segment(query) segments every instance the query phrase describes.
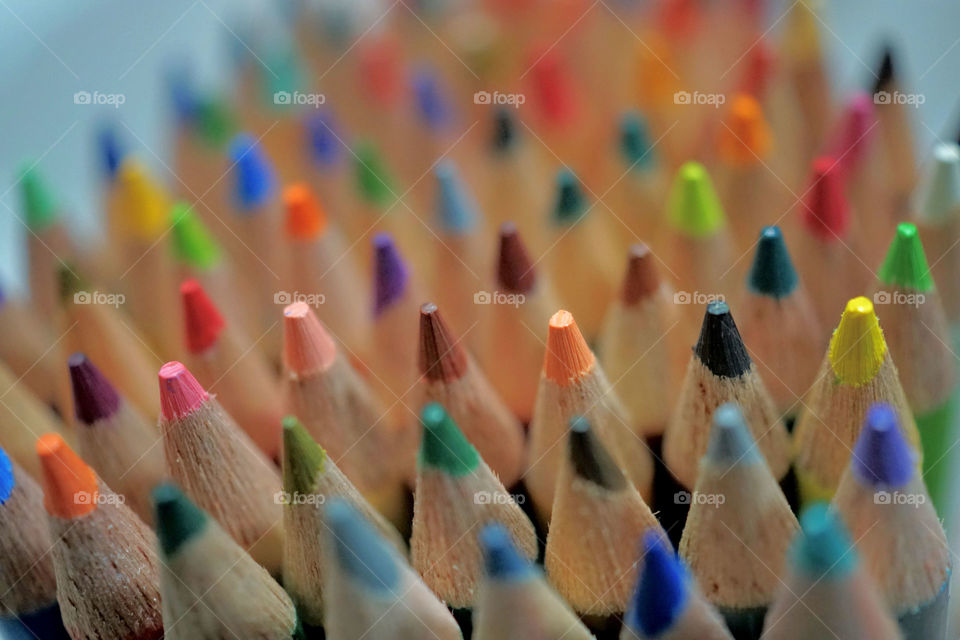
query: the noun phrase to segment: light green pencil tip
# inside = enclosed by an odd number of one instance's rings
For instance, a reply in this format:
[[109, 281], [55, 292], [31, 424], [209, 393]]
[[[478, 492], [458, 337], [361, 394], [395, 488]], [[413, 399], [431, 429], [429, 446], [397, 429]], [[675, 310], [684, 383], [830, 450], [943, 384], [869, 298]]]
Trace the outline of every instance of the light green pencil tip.
[[57, 218], [58, 211], [51, 191], [34, 166], [27, 166], [20, 172], [20, 185], [22, 197], [22, 205], [27, 226], [33, 231], [39, 231], [44, 229], [54, 222]]
[[172, 246], [174, 254], [177, 260], [195, 269], [204, 270], [211, 268], [217, 264], [220, 259], [221, 251], [219, 246], [209, 230], [197, 217], [190, 206], [185, 203], [179, 203], [174, 206], [171, 215], [172, 227]]
[[478, 466], [480, 458], [476, 450], [465, 437], [456, 424], [439, 403], [430, 403], [422, 409], [421, 418], [423, 433], [419, 457], [420, 467], [437, 469], [454, 476], [461, 476], [470, 473]]
[[311, 436], [299, 420], [293, 416], [287, 416], [282, 420], [283, 432], [283, 480], [284, 490], [288, 493], [310, 494], [316, 489], [317, 474], [323, 471], [326, 459], [326, 453]]
[[879, 279], [884, 285], [895, 286], [926, 293], [934, 288], [934, 284], [919, 235], [916, 226], [910, 223], [900, 223], [897, 228], [896, 234], [878, 274]]
[[677, 229], [687, 235], [697, 237], [712, 235], [725, 226], [726, 218], [710, 178], [704, 166], [696, 162], [688, 162], [680, 168], [671, 188], [668, 201], [668, 220]]
[[379, 207], [385, 207], [392, 203], [394, 199], [391, 181], [382, 158], [377, 148], [371, 142], [360, 142], [355, 149], [355, 171], [356, 183], [359, 194], [364, 201]]

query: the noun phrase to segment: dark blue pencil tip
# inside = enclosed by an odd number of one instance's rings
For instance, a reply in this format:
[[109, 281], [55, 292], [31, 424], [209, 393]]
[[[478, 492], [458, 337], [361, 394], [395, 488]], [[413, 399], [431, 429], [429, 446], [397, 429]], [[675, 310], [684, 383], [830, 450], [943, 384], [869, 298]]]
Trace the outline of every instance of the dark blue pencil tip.
[[436, 167], [435, 172], [438, 187], [437, 198], [438, 217], [441, 227], [450, 233], [457, 234], [469, 232], [475, 227], [477, 220], [476, 206], [454, 164], [448, 161], [443, 161]]
[[99, 130], [97, 134], [97, 143], [100, 153], [103, 169], [108, 180], [112, 182], [115, 178], [124, 154], [124, 150], [116, 129], [112, 124], [104, 124]]
[[624, 620], [630, 629], [642, 632], [645, 636], [654, 637], [671, 628], [681, 616], [686, 606], [689, 595], [688, 588], [688, 573], [682, 562], [666, 544], [658, 532], [648, 531], [643, 538], [643, 564], [634, 593]]
[[15, 486], [15, 480], [12, 463], [4, 450], [0, 447], [0, 505], [4, 504], [9, 498]]
[[234, 176], [234, 192], [237, 205], [242, 210], [248, 211], [263, 206], [272, 196], [274, 188], [274, 175], [270, 160], [263, 151], [256, 139], [248, 134], [242, 133], [235, 136], [231, 142], [228, 150]]
[[797, 570], [814, 577], [842, 577], [850, 573], [858, 564], [858, 556], [848, 531], [836, 512], [825, 502], [818, 502], [809, 506], [802, 512], [799, 521], [802, 528], [793, 542], [792, 551], [793, 563]]
[[646, 123], [639, 112], [632, 110], [623, 115], [620, 122], [619, 137], [619, 149], [624, 162], [629, 167], [633, 169], [642, 169], [651, 165], [655, 160]]
[[875, 403], [868, 409], [863, 428], [855, 444], [851, 462], [852, 470], [863, 484], [875, 487], [901, 487], [908, 483], [914, 475], [915, 456], [899, 427], [899, 420], [895, 410], [887, 403]]
[[330, 501], [326, 508], [325, 513], [333, 540], [337, 562], [343, 571], [370, 590], [381, 592], [390, 592], [397, 585], [400, 576], [396, 560], [386, 543], [357, 510], [342, 499], [337, 498]]
[[375, 275], [374, 290], [374, 316], [378, 316], [403, 296], [407, 289], [408, 275], [408, 269], [393, 240], [389, 234], [381, 232], [376, 234], [373, 239], [374, 253], [374, 271]]
[[495, 579], [505, 581], [523, 580], [534, 574], [533, 568], [528, 560], [518, 551], [504, 526], [500, 524], [488, 524], [479, 535], [479, 540], [484, 554], [486, 570], [489, 576]]
[[199, 105], [199, 101], [193, 86], [189, 72], [184, 66], [175, 65], [168, 68], [166, 76], [168, 90], [174, 114], [178, 123], [182, 125], [192, 122], [196, 115]]
[[340, 141], [342, 137], [334, 117], [328, 110], [320, 109], [315, 113], [311, 113], [307, 118], [305, 123], [310, 155], [314, 162], [322, 168], [328, 168], [336, 165], [342, 156], [342, 145]]
[[414, 71], [411, 82], [418, 114], [423, 123], [431, 130], [438, 130], [447, 126], [452, 120], [452, 108], [448, 101], [443, 87], [435, 71], [424, 66]]
[[758, 241], [757, 248], [748, 278], [748, 286], [754, 293], [780, 299], [789, 296], [797, 286], [798, 278], [781, 232], [780, 228], [776, 226], [769, 226], [763, 228]]

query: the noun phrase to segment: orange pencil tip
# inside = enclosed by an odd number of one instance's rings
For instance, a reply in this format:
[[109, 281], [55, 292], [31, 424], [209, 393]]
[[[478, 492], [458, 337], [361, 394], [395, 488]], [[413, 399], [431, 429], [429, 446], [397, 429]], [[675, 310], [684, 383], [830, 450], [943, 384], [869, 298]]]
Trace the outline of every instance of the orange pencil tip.
[[323, 233], [327, 224], [327, 217], [321, 205], [309, 187], [304, 183], [297, 183], [289, 186], [283, 191], [283, 199], [286, 211], [285, 228], [289, 237], [298, 240], [307, 240], [315, 238]]
[[549, 379], [562, 386], [567, 386], [579, 379], [592, 369], [595, 358], [578, 327], [572, 315], [568, 311], [559, 310], [550, 318], [544, 364], [544, 373]]
[[754, 97], [741, 93], [734, 98], [727, 116], [722, 121], [718, 136], [718, 154], [728, 163], [741, 165], [758, 163], [770, 150], [772, 143], [772, 135], [759, 103]]
[[98, 481], [95, 473], [66, 443], [60, 435], [53, 433], [42, 435], [36, 442], [36, 450], [40, 459], [44, 480], [45, 506], [49, 514], [65, 519], [72, 519], [86, 514], [96, 509], [98, 494]]
[[284, 365], [288, 371], [299, 376], [326, 370], [332, 365], [336, 355], [336, 345], [321, 322], [305, 302], [300, 301], [288, 305], [284, 310]]

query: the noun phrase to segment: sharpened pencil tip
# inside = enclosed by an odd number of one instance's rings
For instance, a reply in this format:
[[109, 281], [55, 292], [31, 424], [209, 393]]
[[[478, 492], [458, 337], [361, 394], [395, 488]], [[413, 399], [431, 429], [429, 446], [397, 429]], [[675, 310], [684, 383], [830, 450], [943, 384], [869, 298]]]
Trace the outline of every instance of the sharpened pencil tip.
[[574, 473], [580, 478], [610, 491], [618, 491], [624, 489], [627, 484], [626, 478], [611, 455], [592, 429], [588, 420], [583, 416], [576, 416], [571, 419], [569, 424], [570, 430], [568, 441], [568, 454]]
[[633, 170], [642, 170], [652, 165], [655, 159], [647, 125], [639, 111], [631, 110], [623, 114], [620, 120], [619, 131], [619, 151], [624, 163]]
[[878, 273], [878, 278], [884, 285], [898, 287], [920, 292], [929, 292], [935, 287], [917, 228], [914, 224], [905, 222], [898, 225], [894, 239], [891, 244], [885, 259]]
[[745, 465], [755, 463], [762, 460], [744, 416], [739, 406], [734, 403], [726, 403], [719, 406], [714, 413], [713, 422], [707, 452], [709, 459], [718, 463], [726, 463], [732, 465]]
[[285, 209], [285, 230], [288, 236], [293, 239], [306, 241], [314, 239], [322, 235], [327, 227], [327, 217], [319, 201], [309, 186], [305, 183], [296, 183], [288, 186], [284, 189], [282, 197]]
[[172, 556], [184, 544], [202, 532], [207, 524], [208, 516], [198, 507], [175, 485], [171, 483], [158, 485], [152, 492], [156, 525], [157, 537], [162, 551], [165, 556]]
[[863, 427], [854, 447], [851, 463], [852, 470], [861, 483], [875, 487], [899, 488], [907, 484], [913, 477], [916, 461], [916, 456], [900, 429], [899, 419], [893, 407], [885, 403], [875, 403], [868, 409]]
[[424, 66], [414, 70], [412, 75], [411, 82], [417, 113], [426, 128], [433, 131], [442, 129], [450, 125], [453, 121], [453, 107], [447, 96], [447, 91], [435, 70]]
[[857, 552], [848, 532], [839, 516], [827, 503], [818, 502], [809, 506], [802, 512], [799, 520], [801, 529], [792, 545], [792, 559], [796, 569], [816, 578], [841, 578], [847, 575], [857, 566], [858, 560]]
[[420, 372], [429, 380], [449, 382], [459, 379], [466, 373], [467, 363], [466, 353], [458, 340], [453, 337], [446, 325], [436, 304], [429, 302], [420, 307], [420, 337], [419, 364]]
[[750, 370], [752, 363], [726, 302], [719, 301], [708, 303], [698, 341], [694, 349], [694, 355], [716, 376], [727, 378], [740, 377]]
[[339, 129], [331, 113], [327, 110], [320, 109], [314, 114], [308, 117], [305, 123], [307, 134], [310, 156], [316, 165], [321, 168], [328, 168], [336, 166], [342, 157], [342, 145]]
[[408, 268], [390, 234], [380, 232], [373, 237], [374, 253], [374, 274], [375, 278], [374, 287], [375, 296], [373, 313], [375, 317], [380, 315], [403, 297], [407, 290], [408, 282]]
[[283, 359], [286, 370], [298, 376], [303, 376], [328, 370], [335, 360], [337, 352], [336, 344], [316, 315], [305, 301], [297, 301], [284, 308], [284, 350]]
[[555, 198], [553, 208], [553, 219], [556, 224], [562, 226], [572, 225], [578, 221], [586, 214], [588, 209], [586, 199], [584, 195], [578, 178], [571, 170], [564, 168], [557, 173], [555, 188]]
[[568, 386], [581, 378], [593, 369], [595, 357], [579, 329], [572, 314], [564, 310], [559, 310], [550, 318], [544, 364], [544, 375], [560, 386]]
[[832, 369], [839, 382], [855, 386], [861, 386], [874, 378], [879, 370], [887, 351], [887, 346], [872, 303], [868, 298], [860, 296], [852, 299], [847, 303], [838, 326], [832, 335], [828, 355]]
[[344, 573], [371, 591], [393, 593], [400, 578], [398, 563], [389, 545], [373, 528], [356, 509], [340, 498], [333, 498], [327, 506], [325, 512], [331, 535], [337, 563]]
[[96, 509], [98, 504], [97, 497], [99, 493], [98, 480], [94, 472], [67, 444], [59, 434], [49, 433], [40, 437], [36, 442], [36, 450], [40, 460], [43, 475], [46, 510], [51, 514], [64, 519], [71, 519], [82, 516]]
[[197, 280], [191, 278], [186, 280], [181, 284], [180, 288], [185, 324], [185, 334], [188, 351], [192, 354], [197, 354], [205, 352], [216, 344], [225, 326], [225, 321], [214, 303]]
[[442, 229], [451, 234], [467, 234], [475, 229], [478, 220], [477, 207], [455, 165], [449, 161], [441, 161], [434, 171], [437, 182], [437, 204], [438, 218]]
[[922, 219], [934, 224], [942, 224], [950, 220], [960, 205], [960, 146], [953, 142], [937, 144], [934, 148], [932, 167], [929, 175], [920, 191], [918, 214]]
[[642, 565], [624, 622], [630, 629], [641, 632], [647, 637], [655, 637], [670, 629], [682, 615], [689, 597], [688, 573], [682, 562], [673, 552], [658, 532], [650, 531], [644, 535], [642, 545]]
[[806, 229], [821, 242], [833, 244], [846, 236], [850, 222], [850, 212], [843, 179], [838, 160], [830, 156], [821, 156], [814, 160], [811, 181], [801, 208], [801, 218]]
[[789, 296], [796, 288], [798, 281], [797, 274], [783, 238], [780, 228], [776, 226], [769, 226], [762, 229], [748, 279], [748, 285], [751, 291], [759, 295], [780, 299]]
[[645, 300], [660, 289], [660, 278], [654, 263], [654, 256], [647, 245], [639, 243], [631, 246], [628, 251], [628, 258], [626, 275], [624, 279], [621, 294], [621, 300], [625, 306], [633, 306]]
[[273, 196], [275, 188], [274, 170], [268, 157], [254, 137], [244, 132], [234, 137], [229, 146], [228, 153], [232, 165], [231, 170], [234, 174], [234, 198], [240, 210], [248, 212], [265, 206]]
[[383, 208], [389, 206], [395, 199], [391, 180], [379, 151], [372, 143], [360, 141], [355, 148], [355, 178], [360, 198], [365, 202], [371, 205]]
[[501, 226], [499, 232], [499, 247], [497, 273], [498, 284], [509, 292], [526, 294], [532, 290], [536, 283], [536, 271], [525, 246], [514, 223], [505, 221]]
[[194, 212], [191, 206], [184, 202], [180, 202], [174, 206], [170, 215], [170, 220], [172, 224], [171, 237], [171, 244], [174, 254], [179, 261], [191, 268], [203, 271], [211, 269], [220, 262], [222, 255], [221, 248], [209, 229]]
[[118, 410], [120, 403], [120, 397], [113, 386], [90, 360], [83, 353], [74, 353], [68, 359], [68, 363], [75, 408], [75, 414], [79, 422], [86, 425], [91, 425], [100, 420], [111, 417]]
[[7, 502], [16, 486], [16, 480], [13, 469], [13, 464], [4, 449], [0, 447], [0, 507]]
[[53, 194], [48, 185], [41, 175], [35, 164], [24, 166], [20, 173], [19, 181], [25, 222], [30, 230], [35, 232], [44, 230], [58, 219], [58, 210]]
[[752, 96], [745, 94], [735, 96], [719, 130], [717, 144], [719, 156], [727, 163], [734, 166], [741, 166], [757, 164], [770, 153], [772, 145], [772, 132], [765, 118], [759, 101]]
[[695, 162], [688, 162], [681, 166], [673, 182], [668, 199], [668, 220], [678, 231], [688, 236], [697, 237], [711, 236], [720, 231], [726, 224], [726, 217], [707, 171], [702, 164]]
[[461, 476], [473, 472], [480, 463], [480, 457], [478, 453], [440, 403], [429, 403], [421, 410], [421, 421], [423, 432], [419, 456], [420, 466], [425, 469], [436, 469], [452, 476]]
[[282, 422], [283, 430], [283, 486], [285, 491], [290, 494], [296, 493], [306, 495], [314, 493], [317, 485], [317, 474], [324, 470], [326, 459], [326, 452], [312, 437], [300, 421], [294, 416], [290, 415], [285, 417]]
[[491, 578], [502, 581], [520, 581], [528, 579], [535, 574], [533, 566], [517, 549], [507, 530], [501, 523], [487, 524], [478, 535], [484, 556], [486, 571]]
[[196, 379], [181, 362], [172, 361], [164, 364], [160, 369], [158, 375], [159, 379], [161, 406], [161, 412], [165, 420], [175, 420], [190, 414], [209, 398], [208, 394]]

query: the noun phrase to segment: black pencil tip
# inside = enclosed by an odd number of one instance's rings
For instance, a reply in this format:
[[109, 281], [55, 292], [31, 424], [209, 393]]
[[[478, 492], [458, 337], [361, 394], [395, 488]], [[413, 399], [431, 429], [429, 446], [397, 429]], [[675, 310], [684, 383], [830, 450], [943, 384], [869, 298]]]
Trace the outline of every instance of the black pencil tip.
[[573, 469], [577, 476], [601, 487], [613, 491], [620, 491], [626, 484], [626, 479], [610, 454], [596, 436], [586, 418], [582, 416], [576, 416], [570, 420], [569, 449], [569, 456]]
[[508, 151], [514, 144], [516, 137], [516, 130], [514, 121], [512, 115], [507, 107], [499, 107], [493, 111], [494, 120], [493, 125], [492, 147], [495, 152], [502, 153]]
[[894, 60], [894, 51], [891, 42], [884, 42], [880, 62], [875, 73], [876, 78], [873, 90], [874, 94], [884, 91], [889, 91], [896, 78], [896, 68]]
[[739, 377], [750, 369], [751, 361], [726, 302], [712, 302], [707, 307], [698, 341], [694, 350], [696, 357], [715, 375], [727, 378]]

